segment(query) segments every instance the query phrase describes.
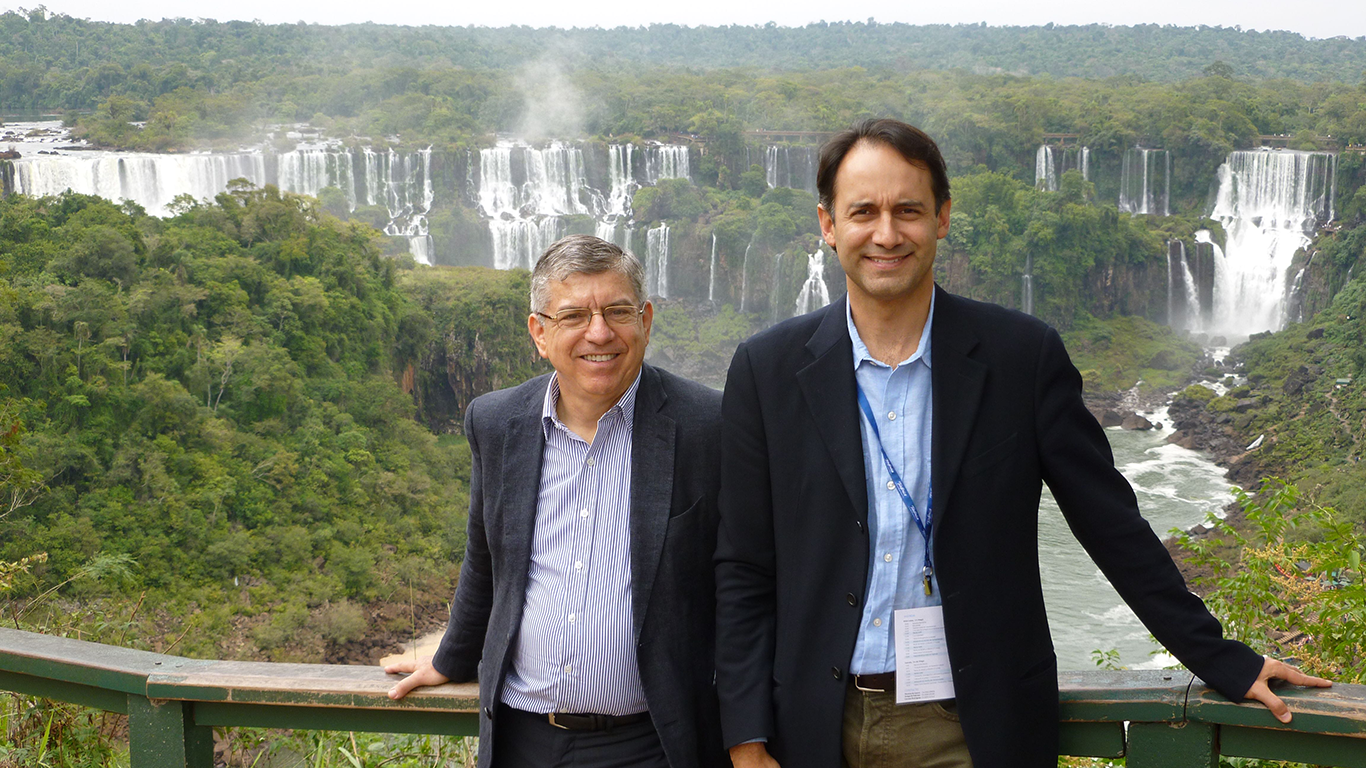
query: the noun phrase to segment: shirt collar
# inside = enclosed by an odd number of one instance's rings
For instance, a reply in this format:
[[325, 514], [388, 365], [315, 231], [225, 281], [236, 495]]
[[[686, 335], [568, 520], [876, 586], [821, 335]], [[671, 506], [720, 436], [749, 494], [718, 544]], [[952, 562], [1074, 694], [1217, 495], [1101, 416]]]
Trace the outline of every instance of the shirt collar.
[[[545, 436], [548, 440], [553, 428], [567, 429], [559, 419], [557, 413], [557, 406], [560, 395], [560, 389], [557, 371], [551, 375], [543, 402], [542, 423]], [[607, 419], [619, 416], [628, 427], [633, 424], [637, 392], [643, 372], [643, 365], [632, 384], [612, 408], [607, 411], [599, 420], [600, 425]]]
[[[931, 332], [934, 315], [935, 299], [935, 290], [931, 295], [930, 309], [916, 350], [907, 360], [901, 362], [898, 367], [909, 364], [919, 359], [923, 361], [927, 368], [932, 368], [931, 341]], [[856, 371], [865, 360], [877, 366], [892, 367], [872, 357], [860, 336], [853, 320], [850, 304], [846, 298], [846, 318], [848, 331], [853, 345], [853, 364]]]

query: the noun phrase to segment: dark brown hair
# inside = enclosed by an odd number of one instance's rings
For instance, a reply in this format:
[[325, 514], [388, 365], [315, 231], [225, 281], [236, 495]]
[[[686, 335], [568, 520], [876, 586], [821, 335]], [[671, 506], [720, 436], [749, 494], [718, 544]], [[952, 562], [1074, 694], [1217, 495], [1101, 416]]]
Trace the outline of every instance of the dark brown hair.
[[835, 194], [835, 177], [842, 162], [853, 147], [862, 142], [885, 145], [894, 149], [910, 163], [926, 169], [930, 174], [936, 214], [950, 198], [950, 186], [945, 162], [935, 142], [920, 129], [896, 120], [884, 118], [865, 120], [834, 136], [822, 146], [819, 156], [817, 179], [819, 202], [827, 212], [833, 214], [833, 201]]

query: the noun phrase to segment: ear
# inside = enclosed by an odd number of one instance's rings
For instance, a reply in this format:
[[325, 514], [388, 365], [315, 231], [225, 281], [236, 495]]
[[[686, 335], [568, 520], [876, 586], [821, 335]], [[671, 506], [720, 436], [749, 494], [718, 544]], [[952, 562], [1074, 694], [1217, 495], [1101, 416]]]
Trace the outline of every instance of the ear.
[[535, 313], [528, 315], [528, 331], [536, 347], [539, 354], [542, 358], [548, 359], [546, 332], [546, 327]]
[[647, 300], [644, 306], [641, 320], [643, 324], [644, 336], [644, 341], [647, 345], [649, 340], [652, 325], [653, 309], [653, 303]]
[[826, 243], [832, 250], [836, 250], [835, 233], [835, 226], [832, 215], [825, 209], [823, 205], [818, 205], [818, 217], [823, 238]]
[[946, 199], [940, 207], [937, 217], [938, 218], [937, 239], [943, 239], [947, 236], [950, 226], [950, 212], [952, 201]]

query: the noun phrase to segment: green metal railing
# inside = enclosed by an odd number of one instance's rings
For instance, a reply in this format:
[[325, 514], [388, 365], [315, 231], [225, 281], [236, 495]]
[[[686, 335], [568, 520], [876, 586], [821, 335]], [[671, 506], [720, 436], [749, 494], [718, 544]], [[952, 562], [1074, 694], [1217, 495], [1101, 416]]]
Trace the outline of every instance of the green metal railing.
[[[127, 714], [132, 768], [211, 767], [214, 726], [460, 735], [477, 735], [479, 711], [477, 685], [453, 684], [418, 690], [397, 703], [385, 695], [396, 678], [375, 667], [196, 660], [0, 628], [0, 689]], [[1108, 758], [1127, 757], [1127, 768], [1209, 768], [1218, 764], [1218, 755], [1275, 759], [1349, 768], [1366, 768], [1366, 686], [1339, 684], [1330, 689], [1287, 688], [1280, 691], [1294, 714], [1293, 724], [1284, 726], [1258, 705], [1231, 703], [1185, 672], [1143, 671], [1061, 673], [1061, 737], [1062, 754]]]

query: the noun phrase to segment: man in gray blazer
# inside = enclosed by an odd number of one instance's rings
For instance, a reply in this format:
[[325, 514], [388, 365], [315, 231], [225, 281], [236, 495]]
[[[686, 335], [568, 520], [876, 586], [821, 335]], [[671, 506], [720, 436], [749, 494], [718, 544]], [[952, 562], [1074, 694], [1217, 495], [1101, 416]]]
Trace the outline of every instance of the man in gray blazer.
[[721, 742], [713, 673], [714, 619], [713, 555], [718, 519], [720, 393], [643, 363], [654, 310], [644, 291], [644, 270], [636, 257], [597, 237], [570, 236], [550, 246], [533, 271], [528, 331], [555, 373], [476, 398], [466, 410], [465, 430], [472, 453], [468, 544], [447, 630], [434, 657], [387, 666], [385, 671], [411, 673], [389, 692], [397, 700], [416, 687], [478, 678], [481, 687], [479, 766], [667, 766], [674, 768], [728, 764]]

